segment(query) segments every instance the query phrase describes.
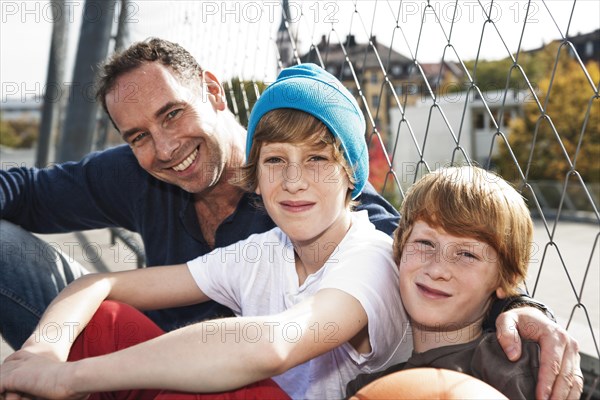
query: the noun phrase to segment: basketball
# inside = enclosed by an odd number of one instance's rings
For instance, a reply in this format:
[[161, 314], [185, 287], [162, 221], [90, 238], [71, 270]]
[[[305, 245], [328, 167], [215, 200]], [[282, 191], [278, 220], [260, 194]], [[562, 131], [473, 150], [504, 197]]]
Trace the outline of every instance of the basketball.
[[428, 399], [507, 399], [503, 394], [491, 386], [476, 378], [462, 373], [446, 369], [426, 368], [415, 368], [394, 373], [383, 377], [362, 388], [351, 400], [377, 400]]

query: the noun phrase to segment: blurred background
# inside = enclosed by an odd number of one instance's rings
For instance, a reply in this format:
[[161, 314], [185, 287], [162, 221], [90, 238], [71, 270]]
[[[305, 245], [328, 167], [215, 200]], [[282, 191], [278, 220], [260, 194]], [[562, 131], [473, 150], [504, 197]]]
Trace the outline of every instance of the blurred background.
[[[600, 284], [600, 95], [600, 2], [594, 0], [508, 1], [266, 1], [72, 1], [2, 1], [0, 33], [0, 167], [30, 166], [47, 167], [56, 162], [80, 159], [86, 153], [122, 143], [94, 99], [93, 82], [98, 63], [116, 50], [154, 35], [180, 43], [225, 84], [230, 108], [244, 125], [257, 97], [284, 66], [305, 62], [317, 63], [333, 73], [352, 91], [362, 107], [368, 124], [365, 137], [370, 147], [372, 184], [394, 205], [399, 206], [408, 187], [424, 173], [445, 165], [473, 163], [495, 170], [514, 184], [528, 200], [536, 225], [527, 291], [553, 309], [558, 320], [580, 343], [587, 388], [581, 398], [600, 398], [599, 382]], [[97, 246], [95, 258], [82, 251], [72, 256], [96, 269], [98, 259], [111, 258], [105, 269], [132, 268], [144, 265], [143, 252], [132, 233], [113, 231], [109, 237], [86, 239]], [[74, 241], [83, 245], [85, 239], [80, 232], [75, 236], [54, 238], [58, 246], [67, 247]], [[115, 252], [119, 242], [129, 251]]]

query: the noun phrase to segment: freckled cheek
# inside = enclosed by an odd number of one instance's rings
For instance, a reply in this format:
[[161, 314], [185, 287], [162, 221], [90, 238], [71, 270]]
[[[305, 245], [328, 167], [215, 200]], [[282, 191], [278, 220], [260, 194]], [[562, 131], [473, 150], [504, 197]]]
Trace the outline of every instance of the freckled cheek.
[[410, 266], [405, 262], [401, 262], [399, 268], [399, 277], [400, 287], [409, 287], [412, 280], [413, 271], [411, 271]]
[[417, 272], [423, 267], [424, 257], [423, 259], [422, 254], [409, 246], [405, 246], [404, 250], [401, 255], [399, 267], [400, 274], [408, 276]]
[[270, 197], [271, 196], [273, 191], [272, 186], [274, 185], [264, 182], [258, 184], [257, 189], [259, 193], [260, 196], [262, 196], [264, 202], [267, 202]]
[[406, 275], [402, 274], [400, 274], [399, 279], [399, 288], [401, 292], [401, 293], [406, 291], [408, 286], [409, 280], [409, 279]]

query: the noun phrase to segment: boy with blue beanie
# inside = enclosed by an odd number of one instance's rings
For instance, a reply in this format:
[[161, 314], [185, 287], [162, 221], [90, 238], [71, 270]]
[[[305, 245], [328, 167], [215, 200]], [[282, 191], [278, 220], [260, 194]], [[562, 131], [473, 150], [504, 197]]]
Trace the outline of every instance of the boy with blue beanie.
[[[397, 288], [398, 272], [392, 256], [392, 239], [375, 229], [365, 212], [352, 212], [352, 200], [359, 195], [369, 175], [364, 118], [354, 98], [333, 76], [315, 65], [303, 64], [283, 70], [277, 80], [259, 97], [250, 117], [247, 140], [247, 162], [236, 184], [261, 196], [262, 205], [278, 227], [175, 267], [134, 270], [122, 273], [88, 275], [74, 282], [57, 297], [40, 321], [40, 325], [70, 323], [78, 337], [74, 344], [43, 343], [39, 346], [59, 354], [70, 351], [68, 372], [60, 371], [65, 386], [78, 393], [103, 392], [118, 389], [157, 388], [201, 393], [224, 392], [222, 398], [266, 398], [331, 399], [344, 397], [346, 384], [359, 374], [379, 371], [407, 359], [413, 347], [407, 338], [408, 322]], [[142, 309], [178, 306], [202, 302], [211, 299], [229, 307], [239, 316], [191, 325], [150, 340], [158, 328], [138, 329], [133, 337], [114, 335], [87, 334], [86, 324], [101, 325], [101, 332], [113, 331], [118, 326], [145, 327], [152, 323], [145, 316], [120, 301]], [[51, 393], [35, 386], [54, 367], [47, 367], [36, 376], [32, 371], [26, 380], [31, 386], [19, 388], [22, 392], [48, 397]], [[205, 395], [147, 391], [135, 391], [138, 398], [201, 398]], [[132, 346], [108, 355], [100, 355], [96, 348], [108, 342], [116, 349]], [[82, 379], [89, 373], [91, 377], [101, 373], [103, 379]]]
[[263, 116], [271, 110], [287, 108], [302, 111], [318, 119], [328, 128], [332, 135], [340, 140], [344, 156], [349, 164], [353, 168], [356, 184], [352, 194], [353, 199], [359, 195], [368, 179], [369, 171], [368, 151], [364, 137], [365, 131], [365, 122], [364, 117], [354, 97], [333, 75], [314, 64], [306, 63], [284, 69], [280, 74], [275, 82], [266, 89], [254, 106], [249, 121], [247, 133], [247, 157], [250, 152], [256, 127]]

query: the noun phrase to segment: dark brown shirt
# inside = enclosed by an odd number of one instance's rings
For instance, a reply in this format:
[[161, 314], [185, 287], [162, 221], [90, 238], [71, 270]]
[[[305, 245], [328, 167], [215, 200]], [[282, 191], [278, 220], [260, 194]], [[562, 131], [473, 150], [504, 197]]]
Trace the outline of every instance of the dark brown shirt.
[[523, 342], [523, 351], [520, 359], [514, 362], [509, 361], [497, 340], [495, 333], [486, 333], [476, 340], [468, 343], [440, 347], [421, 353], [415, 353], [404, 363], [395, 365], [381, 372], [370, 374], [361, 374], [347, 385], [347, 397], [351, 396], [367, 384], [383, 376], [405, 369], [423, 367], [442, 368], [458, 371], [475, 377], [489, 384], [501, 392], [510, 399], [534, 399], [539, 367], [539, 345], [534, 342]]

